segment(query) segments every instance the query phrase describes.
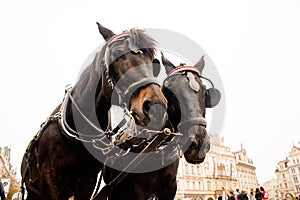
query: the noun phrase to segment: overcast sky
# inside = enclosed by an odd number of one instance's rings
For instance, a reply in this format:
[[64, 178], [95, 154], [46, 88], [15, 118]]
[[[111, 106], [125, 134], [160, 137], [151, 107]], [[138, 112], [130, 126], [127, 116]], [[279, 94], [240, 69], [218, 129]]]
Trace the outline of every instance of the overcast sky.
[[134, 27], [145, 28], [162, 28], [178, 32], [191, 39], [201, 46], [214, 63], [221, 77], [226, 97], [226, 119], [221, 134], [225, 139], [225, 143], [234, 151], [239, 150], [241, 142], [257, 168], [256, 172], [260, 183], [273, 177], [277, 162], [285, 159], [294, 144], [298, 145], [300, 129], [299, 125], [300, 101], [299, 87], [300, 83], [300, 4], [298, 0], [243, 1], [239, 0], [213, 1], [163, 1], [70, 1], [42, 1], [0, 0], [0, 58], [1, 76], [0, 80], [1, 92], [1, 129], [0, 146], [11, 145], [13, 165], [19, 169], [22, 156], [29, 141], [38, 130], [39, 126], [62, 100], [65, 85], [74, 83], [85, 59], [103, 40], [99, 34], [95, 22], [98, 21], [117, 33]]

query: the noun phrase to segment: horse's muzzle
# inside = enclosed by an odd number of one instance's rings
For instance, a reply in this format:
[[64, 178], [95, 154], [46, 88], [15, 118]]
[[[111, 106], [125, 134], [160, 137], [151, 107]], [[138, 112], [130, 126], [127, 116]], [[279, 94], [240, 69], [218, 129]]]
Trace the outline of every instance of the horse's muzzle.
[[189, 138], [189, 142], [185, 144], [188, 145], [189, 145], [186, 149], [184, 153], [184, 158], [185, 156], [186, 161], [192, 164], [196, 164], [201, 163], [203, 162], [206, 156], [206, 153], [208, 153], [210, 149], [210, 140], [209, 136], [208, 136], [205, 128], [203, 127], [201, 127], [197, 130], [200, 130], [200, 134], [199, 131], [194, 138]]
[[133, 117], [135, 118], [136, 124], [145, 128], [156, 130], [160, 130], [164, 127], [166, 119], [167, 101], [158, 86], [154, 84], [151, 84], [146, 87], [141, 89], [138, 91], [138, 95], [132, 97], [130, 105], [130, 108], [132, 112]]

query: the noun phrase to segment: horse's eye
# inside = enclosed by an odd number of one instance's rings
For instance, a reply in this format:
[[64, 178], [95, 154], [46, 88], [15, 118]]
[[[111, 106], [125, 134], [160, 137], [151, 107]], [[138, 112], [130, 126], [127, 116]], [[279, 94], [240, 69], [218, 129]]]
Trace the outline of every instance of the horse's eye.
[[119, 50], [114, 50], [116, 51], [112, 51], [114, 52], [112, 53], [114, 58], [116, 59], [120, 58], [124, 58], [125, 55], [123, 51]]

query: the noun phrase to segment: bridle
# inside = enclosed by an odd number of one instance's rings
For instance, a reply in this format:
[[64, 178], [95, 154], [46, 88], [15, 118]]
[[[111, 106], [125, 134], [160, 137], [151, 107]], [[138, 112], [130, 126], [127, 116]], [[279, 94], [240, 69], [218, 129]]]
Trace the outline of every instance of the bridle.
[[[196, 67], [190, 66], [180, 66], [175, 68], [171, 71], [170, 71], [167, 77], [164, 81], [164, 85], [171, 77], [179, 75], [183, 75], [188, 76], [187, 73], [188, 72], [192, 72], [192, 73], [197, 75], [200, 78], [202, 78], [209, 81], [212, 85], [213, 87], [213, 84], [211, 80], [207, 78], [202, 76], [200, 71]], [[198, 125], [202, 126], [206, 128], [207, 123], [204, 117], [200, 114], [200, 116], [187, 120], [182, 121], [177, 125], [178, 129], [181, 127], [189, 127], [194, 125]], [[197, 93], [199, 93], [201, 87], [200, 85], [198, 90], [193, 90]], [[190, 79], [189, 81], [191, 81]]]
[[[119, 98], [118, 97], [119, 102], [117, 102], [121, 105], [123, 104], [122, 99], [125, 100], [129, 99], [130, 95], [132, 95], [134, 91], [143, 86], [145, 86], [151, 84], [155, 84], [159, 86], [160, 86], [160, 84], [158, 80], [154, 77], [145, 77], [138, 81], [130, 84], [125, 91], [122, 92], [120, 88], [118, 87], [117, 82], [110, 73], [109, 67], [112, 62], [111, 62], [109, 57], [110, 53], [110, 48], [113, 43], [119, 41], [123, 41], [129, 39], [130, 39], [130, 32], [126, 31], [118, 35], [115, 35], [106, 42], [104, 57], [105, 72], [106, 76], [105, 76], [112, 91], [115, 90]], [[137, 54], [138, 53], [143, 53], [142, 50], [130, 50], [133, 51]]]

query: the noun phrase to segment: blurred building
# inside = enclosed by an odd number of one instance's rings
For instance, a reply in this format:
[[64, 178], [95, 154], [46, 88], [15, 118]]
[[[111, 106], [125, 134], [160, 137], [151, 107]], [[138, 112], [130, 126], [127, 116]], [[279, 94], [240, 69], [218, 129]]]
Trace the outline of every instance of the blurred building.
[[11, 184], [11, 180], [13, 177], [14, 179], [16, 174], [15, 171], [14, 172], [10, 159], [11, 161], [11, 151], [10, 147], [6, 146], [4, 147], [0, 147], [0, 181], [2, 182], [4, 189], [6, 197], [10, 189]]
[[277, 180], [273, 178], [274, 179], [271, 179], [263, 183], [262, 185], [264, 188], [269, 194], [269, 200], [277, 200], [282, 199], [277, 184]]
[[237, 189], [244, 190], [248, 192], [252, 189], [258, 187], [258, 184], [254, 166], [252, 160], [248, 158], [246, 150], [242, 148], [238, 151], [232, 152], [230, 148], [224, 144], [224, 138], [219, 137], [217, 134], [211, 135], [211, 151], [207, 154], [204, 162], [196, 165], [187, 163], [183, 157], [180, 161], [180, 164], [178, 170], [177, 181], [178, 185], [176, 199], [181, 200], [187, 199], [196, 200], [216, 200], [218, 196], [222, 193], [222, 187], [225, 187], [226, 189], [235, 191]]
[[0, 147], [0, 178], [5, 178], [9, 176], [12, 169], [12, 167], [10, 161], [10, 148], [6, 146], [7, 147]]
[[283, 199], [291, 199], [296, 196], [300, 196], [300, 148], [293, 145], [292, 149], [287, 158], [283, 160], [278, 162], [275, 172], [277, 179], [277, 185], [279, 192]]
[[252, 159], [248, 158], [247, 152], [246, 151], [241, 144], [241, 149], [238, 151], [232, 153], [235, 155], [236, 168], [237, 168], [239, 184], [239, 188], [248, 192], [252, 191], [253, 192], [256, 190], [254, 189], [258, 187], [258, 182], [255, 171], [256, 167], [253, 164], [253, 163]]

